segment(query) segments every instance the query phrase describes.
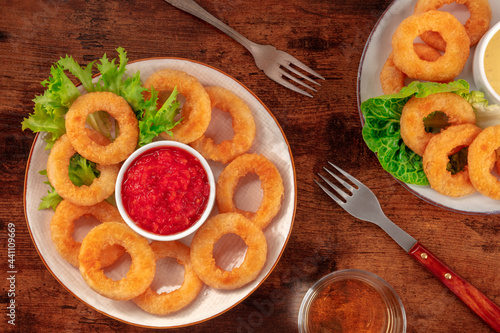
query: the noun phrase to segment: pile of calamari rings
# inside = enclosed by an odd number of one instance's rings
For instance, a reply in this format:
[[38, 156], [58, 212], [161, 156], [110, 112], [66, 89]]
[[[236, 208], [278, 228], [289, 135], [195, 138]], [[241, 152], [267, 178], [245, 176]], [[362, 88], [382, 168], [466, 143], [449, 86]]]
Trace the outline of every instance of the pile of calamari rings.
[[[496, 200], [500, 200], [500, 180], [492, 173], [495, 163], [500, 172], [500, 164], [497, 157], [500, 144], [496, 136], [500, 131], [500, 127], [495, 126], [484, 129], [477, 127], [475, 114], [469, 102], [455, 93], [437, 93], [422, 98], [412, 97], [403, 108], [400, 120], [400, 133], [405, 145], [423, 158], [423, 168], [431, 187], [439, 193], [453, 197], [461, 197], [477, 192]], [[492, 17], [491, 7], [488, 0], [417, 0], [414, 13], [402, 21], [392, 36], [392, 49], [380, 73], [381, 88], [384, 94], [396, 94], [405, 86], [406, 78], [440, 83], [453, 81], [456, 76], [461, 73], [470, 54], [470, 47], [476, 45], [489, 28]], [[446, 115], [447, 125], [437, 134], [426, 131], [424, 120], [438, 111]], [[453, 3], [464, 5], [471, 15], [463, 25], [452, 14], [438, 9]], [[456, 173], [449, 172], [450, 157], [467, 147], [467, 160], [465, 166]], [[424, 43], [418, 42], [419, 37]]]
[[[401, 135], [405, 144], [418, 154], [423, 157], [423, 167], [430, 184], [431, 188], [444, 195], [454, 197], [461, 197], [477, 192], [496, 200], [500, 200], [500, 182], [492, 172], [497, 161], [496, 151], [500, 146], [500, 125], [487, 127], [483, 130], [475, 125], [476, 121], [475, 115], [470, 104], [463, 98], [457, 94], [451, 93], [436, 93], [423, 98], [413, 97], [404, 105], [400, 121], [401, 127]], [[437, 111], [442, 112], [448, 116], [448, 126], [437, 134], [427, 133], [424, 128], [424, 118]], [[448, 168], [450, 157], [467, 147], [467, 164], [460, 170], [452, 174]]]
[[[124, 222], [117, 209], [105, 200], [113, 194], [121, 163], [136, 150], [139, 134], [138, 120], [128, 103], [121, 97], [109, 92], [93, 92], [80, 96], [71, 106], [65, 118], [67, 132], [55, 142], [48, 157], [47, 174], [51, 184], [63, 199], [56, 209], [50, 225], [51, 236], [56, 249], [63, 259], [78, 269], [88, 286], [102, 296], [115, 300], [131, 300], [144, 311], [158, 315], [166, 315], [184, 308], [197, 297], [204, 284], [213, 288], [228, 289], [239, 288], [255, 280], [264, 267], [267, 256], [267, 241], [263, 231], [278, 214], [284, 194], [283, 180], [276, 166], [261, 154], [248, 153], [256, 135], [256, 127], [252, 112], [242, 99], [232, 92], [222, 87], [205, 87], [194, 77], [178, 70], [164, 69], [150, 75], [143, 85], [147, 89], [154, 88], [164, 97], [176, 88], [184, 99], [180, 114], [181, 122], [172, 129], [172, 137], [167, 133], [160, 134], [163, 138], [189, 144], [206, 158], [226, 165], [217, 184], [219, 214], [211, 217], [195, 234], [190, 246], [177, 241], [171, 242], [150, 242], [130, 229]], [[248, 247], [243, 263], [229, 272], [217, 266], [214, 257], [214, 244], [228, 232], [240, 236]], [[180, 288], [166, 293], [159, 293], [151, 288], [158, 261], [166, 257], [173, 258], [184, 267], [184, 280]], [[259, 178], [264, 195], [257, 212], [248, 212], [237, 208], [233, 200], [239, 180], [248, 173], [255, 173]], [[68, 167], [71, 159], [76, 153], [96, 164], [99, 174], [90, 185], [75, 186], [69, 177]], [[217, 143], [206, 134], [214, 110], [228, 113], [232, 118], [233, 138]], [[100, 133], [85, 126], [88, 115], [98, 111], [105, 111], [116, 120], [119, 133], [114, 139], [109, 139]], [[121, 279], [115, 280], [104, 274], [104, 268], [118, 264], [125, 251], [129, 254], [132, 262], [128, 271]], [[76, 222], [87, 217], [97, 221], [80, 243], [73, 237]]]
[[[384, 94], [390, 94], [397, 93], [404, 85], [405, 78], [435, 82], [449, 82], [462, 72], [470, 53], [470, 47], [476, 44], [489, 28], [492, 16], [491, 7], [488, 0], [418, 0], [415, 6], [414, 13], [402, 21], [392, 36], [392, 50], [379, 76]], [[445, 11], [438, 11], [442, 6], [454, 3], [465, 5], [471, 14], [469, 18], [463, 26], [455, 16]], [[415, 42], [419, 37], [425, 44]]]

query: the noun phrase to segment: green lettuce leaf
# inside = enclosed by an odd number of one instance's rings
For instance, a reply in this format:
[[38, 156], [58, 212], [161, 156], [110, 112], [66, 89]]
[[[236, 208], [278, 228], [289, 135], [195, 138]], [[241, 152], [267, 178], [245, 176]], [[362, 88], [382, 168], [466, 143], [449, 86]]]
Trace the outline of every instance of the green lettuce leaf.
[[143, 146], [151, 141], [161, 133], [165, 132], [171, 135], [171, 129], [182, 120], [175, 122], [175, 118], [179, 111], [180, 104], [176, 99], [178, 92], [175, 87], [174, 90], [169, 97], [164, 103], [160, 109], [157, 109], [156, 103], [158, 96], [158, 92], [153, 89], [151, 90], [152, 97], [150, 100], [146, 101], [144, 111], [139, 118], [139, 128], [140, 132], [139, 139], [139, 146]]
[[461, 148], [458, 152], [457, 152], [453, 154], [448, 157], [449, 161], [447, 164], [446, 169], [448, 171], [453, 175], [454, 175], [464, 170], [468, 163], [468, 146]]
[[[96, 168], [96, 164], [87, 160], [78, 154], [76, 154], [70, 158], [70, 162], [68, 170], [70, 179], [76, 186], [91, 185], [95, 178], [99, 177], [100, 173]], [[41, 199], [41, 202], [38, 208], [39, 210], [51, 208], [55, 210], [57, 206], [63, 199], [56, 191], [47, 179], [44, 183], [50, 186], [50, 188], [47, 195]], [[38, 173], [46, 176], [48, 171], [43, 170]]]
[[74, 101], [80, 94], [78, 90], [64, 72], [64, 69], [57, 63], [50, 69], [51, 76], [42, 82], [42, 86], [46, 88], [43, 94], [35, 97], [34, 101], [35, 103], [34, 112], [29, 118], [25, 118], [22, 123], [22, 130], [30, 129], [34, 132], [46, 132], [45, 141], [47, 142], [46, 149], [50, 149], [55, 141], [66, 132], [64, 119], [63, 117], [67, 112], [69, 108]]
[[489, 101], [485, 97], [483, 92], [477, 91], [472, 91], [469, 93], [462, 95], [472, 106], [476, 116], [476, 126], [477, 126], [483, 129], [487, 127], [496, 125], [500, 124], [500, 105], [496, 104], [489, 104]]
[[[127, 54], [120, 46], [117, 50], [120, 62], [116, 64], [116, 59], [108, 60], [106, 54], [97, 62], [92, 62], [82, 68], [75, 59], [67, 55], [55, 63], [51, 68], [50, 77], [42, 82], [42, 86], [46, 88], [43, 94], [34, 98], [35, 105], [34, 112], [29, 118], [25, 118], [22, 123], [22, 130], [30, 129], [34, 132], [47, 132], [45, 139], [47, 143], [46, 149], [50, 149], [55, 141], [65, 133], [64, 116], [73, 102], [81, 95], [76, 86], [65, 72], [72, 74], [82, 85], [87, 92], [102, 91], [109, 91], [121, 96], [129, 103], [136, 114], [140, 114], [145, 102], [142, 93], [146, 90], [142, 85], [139, 71], [129, 78], [125, 73], [128, 61]], [[106, 113], [97, 111], [89, 116], [89, 124], [108, 138], [112, 137]], [[100, 75], [98, 80], [94, 83], [92, 72], [95, 64]]]
[[100, 173], [97, 169], [96, 163], [89, 161], [78, 154], [76, 154], [70, 159], [69, 170], [69, 178], [76, 186], [91, 185], [95, 178], [99, 177]]
[[66, 110], [62, 108], [49, 108], [41, 104], [35, 104], [34, 112], [29, 118], [25, 118], [22, 123], [22, 130], [30, 129], [34, 132], [46, 132], [44, 138], [46, 142], [46, 146], [45, 149], [50, 149], [58, 138], [60, 138], [66, 131], [64, 118], [61, 116], [66, 113]]
[[[151, 90], [151, 97], [146, 101], [143, 94], [147, 89], [143, 87], [139, 71], [129, 77], [125, 74], [128, 61], [127, 54], [122, 47], [117, 48], [118, 58], [109, 60], [106, 54], [100, 59], [81, 67], [76, 60], [67, 55], [56, 62], [51, 68], [49, 78], [43, 81], [44, 93], [33, 100], [35, 103], [34, 112], [22, 121], [22, 130], [29, 129], [35, 132], [45, 132], [46, 149], [52, 148], [55, 141], [66, 133], [64, 117], [72, 104], [81, 94], [76, 85], [72, 82], [67, 73], [72, 75], [79, 81], [86, 92], [105, 91], [114, 93], [122, 97], [128, 102], [139, 121], [140, 137], [137, 145], [142, 146], [150, 142], [162, 132], [172, 133], [170, 131], [177, 123], [174, 119], [179, 111], [179, 103], [176, 99], [178, 92], [174, 91], [161, 108], [157, 110], [158, 93]], [[95, 164], [76, 154], [70, 161], [69, 177], [76, 186], [89, 185], [99, 174]], [[112, 129], [119, 130], [118, 125], [110, 123], [110, 116], [105, 111], [97, 111], [88, 116], [87, 123], [92, 127], [112, 140], [118, 133], [112, 133]], [[42, 198], [40, 209], [55, 208], [62, 199], [48, 181], [50, 188], [46, 197]], [[94, 66], [100, 75], [97, 80], [93, 79]]]
[[[55, 188], [51, 185], [49, 181], [48, 180], [43, 183], [48, 184], [50, 188], [47, 195], [41, 199], [41, 202], [38, 208], [38, 210], [48, 209], [51, 208], [55, 211], [56, 208], [63, 199], [55, 190]], [[43, 170], [38, 173], [46, 176], [47, 174], [46, 170]]]
[[81, 67], [78, 62], [77, 62], [70, 56], [66, 55], [66, 57], [60, 59], [57, 63], [61, 68], [68, 71], [76, 77], [80, 82], [83, 86], [86, 91], [89, 92], [94, 91], [94, 85], [92, 81], [92, 71], [95, 61], [91, 62], [85, 67]]
[[363, 138], [370, 150], [376, 153], [380, 163], [383, 168], [397, 179], [409, 184], [422, 185], [428, 185], [429, 183], [423, 169], [422, 158], [405, 145], [401, 137], [400, 130], [400, 119], [402, 110], [407, 101], [413, 97], [422, 98], [434, 93], [451, 92], [462, 95], [469, 93], [469, 84], [464, 80], [459, 80], [446, 84], [414, 81], [402, 89], [399, 93], [371, 98], [365, 101], [361, 105], [361, 110], [364, 116], [365, 122], [362, 132]]

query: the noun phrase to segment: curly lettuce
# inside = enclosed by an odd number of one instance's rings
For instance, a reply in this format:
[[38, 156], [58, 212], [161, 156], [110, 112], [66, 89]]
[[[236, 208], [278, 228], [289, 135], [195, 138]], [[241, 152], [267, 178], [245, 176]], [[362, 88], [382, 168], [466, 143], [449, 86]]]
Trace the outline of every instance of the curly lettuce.
[[361, 110], [365, 119], [365, 123], [362, 132], [363, 138], [370, 150], [376, 153], [379, 161], [383, 168], [397, 179], [409, 184], [420, 185], [429, 185], [428, 180], [423, 170], [422, 157], [418, 155], [405, 145], [401, 137], [400, 130], [400, 119], [402, 110], [407, 101], [413, 97], [422, 98], [435, 93], [451, 92], [463, 95], [469, 94], [469, 85], [467, 81], [463, 80], [458, 80], [447, 84], [414, 81], [404, 88], [398, 93], [371, 98], [365, 101], [361, 105]]
[[[145, 99], [143, 93], [148, 90], [143, 87], [139, 71], [128, 77], [126, 73], [126, 67], [128, 62], [127, 54], [122, 47], [117, 48], [118, 58], [109, 60], [105, 54], [98, 62], [94, 61], [85, 66], [81, 66], [72, 57], [67, 55], [51, 66], [49, 78], [40, 83], [45, 89], [42, 95], [36, 96], [33, 100], [35, 104], [34, 112], [22, 121], [22, 130], [30, 129], [34, 132], [45, 132], [46, 149], [51, 149], [53, 145], [66, 131], [64, 117], [69, 110], [72, 104], [81, 94], [77, 87], [68, 76], [67, 73], [71, 74], [79, 81], [86, 92], [106, 91], [114, 93], [124, 98], [132, 108], [139, 122], [140, 133], [137, 145], [142, 146], [150, 142], [162, 132], [172, 133], [169, 131], [178, 123], [173, 120], [179, 112], [179, 103], [176, 99], [177, 91], [174, 91], [161, 107], [157, 110], [158, 93], [151, 89], [149, 99]], [[78, 155], [70, 161], [69, 176], [76, 186], [89, 185], [98, 174], [95, 164]], [[103, 111], [91, 113], [87, 120], [89, 125], [111, 139], [117, 135], [111, 129], [120, 130], [110, 122], [109, 115]], [[51, 188], [38, 209], [55, 208], [61, 199], [53, 187], [49, 184]], [[95, 66], [99, 78], [94, 79], [93, 72]]]
[[500, 105], [496, 104], [489, 104], [489, 101], [485, 97], [484, 93], [479, 91], [472, 91], [469, 93], [462, 95], [472, 106], [476, 116], [476, 126], [477, 126], [483, 129], [487, 127], [496, 125], [500, 124]]
[[182, 120], [175, 122], [175, 116], [179, 113], [180, 103], [176, 98], [178, 94], [178, 89], [174, 87], [174, 91], [170, 95], [161, 108], [157, 110], [156, 103], [158, 92], [153, 89], [151, 90], [152, 98], [144, 103], [145, 105], [143, 113], [139, 122], [139, 126], [140, 134], [138, 146], [141, 147], [150, 142], [161, 133], [165, 132], [172, 136], [171, 129]]

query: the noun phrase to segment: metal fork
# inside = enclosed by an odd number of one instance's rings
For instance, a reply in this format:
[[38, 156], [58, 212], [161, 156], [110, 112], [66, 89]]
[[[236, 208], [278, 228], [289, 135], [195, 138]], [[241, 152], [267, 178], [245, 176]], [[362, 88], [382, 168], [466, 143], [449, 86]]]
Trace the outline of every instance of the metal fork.
[[[336, 185], [325, 176], [318, 174], [321, 179], [328, 185], [330, 189], [315, 180], [314, 180], [324, 192], [345, 210], [356, 218], [373, 223], [379, 226], [407, 252], [432, 273], [480, 317], [496, 331], [500, 333], [500, 308], [477, 289], [454, 272], [416, 240], [388, 219], [382, 210], [378, 200], [371, 190], [355, 178], [340, 168], [329, 162], [340, 174], [338, 175], [325, 167], [326, 172], [339, 182], [343, 188]], [[344, 180], [341, 175], [350, 181], [354, 186]], [[331, 188], [336, 194], [332, 193]]]
[[[224, 32], [245, 47], [254, 57], [257, 67], [262, 70], [270, 78], [276, 82], [296, 92], [300, 93], [309, 97], [313, 97], [311, 94], [289, 82], [291, 81], [305, 88], [315, 91], [317, 90], [302, 80], [321, 86], [320, 84], [291, 66], [294, 66], [319, 79], [325, 78], [288, 53], [281, 51], [270, 45], [263, 45], [252, 42], [216, 18], [192, 0], [164, 0], [168, 3], [203, 20]], [[297, 77], [302, 79], [301, 81]]]

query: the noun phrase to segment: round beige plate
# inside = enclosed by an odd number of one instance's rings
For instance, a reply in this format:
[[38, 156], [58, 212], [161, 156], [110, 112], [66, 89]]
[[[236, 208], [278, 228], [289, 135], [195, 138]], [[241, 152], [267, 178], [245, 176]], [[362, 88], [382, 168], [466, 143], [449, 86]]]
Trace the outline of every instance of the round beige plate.
[[[47, 179], [38, 172], [46, 168], [48, 153], [44, 148], [45, 144], [41, 134], [36, 137], [28, 163], [25, 184], [25, 209], [28, 227], [35, 245], [42, 259], [55, 278], [76, 297], [96, 310], [120, 321], [139, 326], [162, 328], [185, 326], [205, 321], [221, 314], [238, 304], [259, 287], [274, 268], [281, 256], [292, 230], [296, 207], [296, 181], [294, 165], [289, 145], [278, 123], [266, 106], [249, 90], [234, 79], [214, 68], [197, 62], [181, 59], [160, 58], [132, 62], [127, 67], [130, 74], [140, 71], [143, 81], [155, 71], [165, 68], [181, 70], [196, 77], [205, 86], [215, 85], [224, 87], [232, 91], [245, 101], [252, 111], [255, 118], [257, 130], [255, 140], [249, 152], [263, 154], [275, 164], [283, 177], [285, 189], [285, 195], [280, 212], [264, 231], [268, 244], [268, 253], [266, 265], [261, 273], [255, 281], [239, 289], [231, 291], [221, 291], [204, 286], [197, 299], [186, 308], [170, 315], [158, 316], [144, 312], [131, 301], [115, 301], [102, 297], [90, 289], [83, 280], [78, 269], [65, 262], [56, 251], [51, 239], [49, 226], [53, 210], [37, 210], [41, 198], [47, 194], [48, 186], [43, 182]], [[227, 237], [217, 243], [216, 260], [223, 267], [229, 268], [239, 264], [244, 257], [245, 249], [239, 239]], [[247, 177], [243, 179], [235, 198], [236, 203], [241, 209], [256, 210], [260, 203], [262, 195], [258, 178]], [[182, 281], [182, 269], [174, 263], [167, 262], [159, 265], [163, 278], [155, 277], [154, 286], [160, 290], [176, 288]], [[208, 131], [215, 136], [226, 138], [232, 134], [231, 121], [221, 112], [214, 112]], [[127, 262], [117, 265], [116, 271], [109, 272], [110, 276], [120, 276], [127, 268]], [[210, 163], [217, 179], [224, 166], [219, 163]], [[87, 231], [79, 228], [74, 238], [81, 239]], [[191, 237], [181, 240], [189, 246]], [[218, 213], [216, 207], [212, 214]]]
[[[376, 24], [366, 44], [360, 64], [358, 76], [358, 107], [367, 99], [378, 96], [383, 95], [379, 78], [381, 70], [392, 48], [391, 43], [392, 35], [401, 22], [413, 13], [416, 0], [396, 0], [389, 7]], [[402, 183], [408, 190], [417, 196], [437, 206], [456, 211], [466, 213], [492, 214], [500, 212], [500, 202], [481, 195], [477, 193], [461, 198], [454, 198], [441, 195], [428, 186], [409, 185]], [[474, 46], [470, 51], [470, 56], [463, 71], [457, 79], [464, 79], [469, 82], [471, 90], [475, 90], [472, 73], [472, 60], [475, 48]], [[453, 13], [463, 24], [467, 18], [469, 14], [465, 6], [453, 4], [444, 6], [440, 9]], [[490, 27], [500, 20], [500, 1], [489, 1], [491, 6], [493, 15]], [[359, 110], [362, 121], [363, 116]]]

